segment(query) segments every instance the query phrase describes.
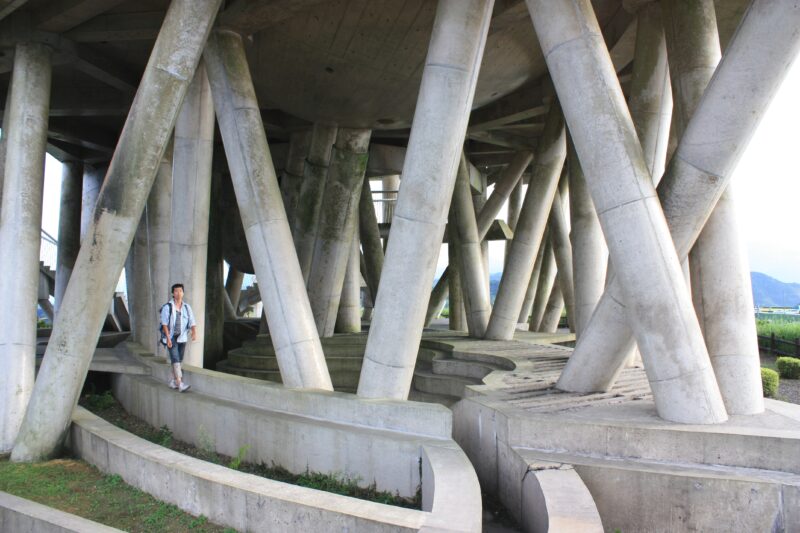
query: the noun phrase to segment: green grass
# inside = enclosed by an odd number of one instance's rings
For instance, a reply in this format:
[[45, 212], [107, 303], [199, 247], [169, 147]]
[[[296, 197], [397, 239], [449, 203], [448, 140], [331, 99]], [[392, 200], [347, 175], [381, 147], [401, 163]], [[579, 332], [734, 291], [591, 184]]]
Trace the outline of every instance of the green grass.
[[764, 319], [758, 319], [756, 322], [758, 335], [765, 336], [769, 336], [775, 334], [776, 338], [791, 342], [800, 337], [800, 322], [789, 322], [780, 320]]
[[117, 475], [105, 475], [83, 461], [68, 459], [58, 459], [41, 463], [12, 463], [7, 460], [0, 460], [0, 490], [24, 498], [34, 501], [104, 524], [135, 533], [156, 531], [171, 533], [189, 531], [223, 533], [234, 532], [234, 530], [209, 523], [205, 516], [196, 517], [182, 511], [175, 506], [157, 500], [151, 496], [127, 484]]
[[294, 474], [279, 465], [252, 464], [243, 461], [251, 445], [246, 444], [240, 447], [236, 457], [230, 457], [217, 453], [213, 438], [204, 427], [198, 428], [198, 442], [196, 446], [174, 439], [172, 433], [166, 426], [156, 429], [145, 422], [127, 413], [109, 391], [101, 395], [88, 394], [81, 398], [80, 404], [105, 420], [144, 439], [186, 455], [226, 467], [278, 481], [390, 505], [416, 509], [421, 509], [421, 494], [419, 490], [415, 498], [406, 498], [384, 491], [378, 491], [375, 484], [364, 486], [360, 479], [348, 477], [340, 473], [322, 473], [309, 471], [299, 474]]

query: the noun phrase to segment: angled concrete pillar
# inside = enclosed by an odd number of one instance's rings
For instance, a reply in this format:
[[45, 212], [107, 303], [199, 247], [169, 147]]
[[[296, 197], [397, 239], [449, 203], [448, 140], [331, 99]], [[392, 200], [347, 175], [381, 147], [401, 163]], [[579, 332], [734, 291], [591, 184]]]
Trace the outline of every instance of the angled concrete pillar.
[[[519, 213], [521, 209], [523, 197], [522, 191], [523, 187], [523, 182], [517, 182], [508, 199], [507, 218], [507, 223], [510, 229], [514, 231], [519, 217]], [[504, 265], [507, 260], [508, 254], [510, 250], [510, 246], [506, 245], [504, 253]]]
[[170, 298], [170, 256], [172, 205], [172, 141], [165, 150], [138, 226], [132, 247], [130, 270], [126, 264], [126, 278], [129, 285], [128, 300], [132, 326], [132, 336], [134, 340], [157, 355], [166, 356], [166, 351], [159, 345], [157, 332], [158, 320], [156, 310]]
[[225, 289], [228, 295], [233, 308], [238, 310], [239, 299], [241, 294], [242, 286], [244, 279], [244, 273], [238, 270], [234, 266], [229, 266], [228, 273], [225, 284]]
[[[289, 139], [289, 146], [286, 160], [285, 169], [282, 176], [281, 185], [281, 191], [287, 215], [287, 219], [292, 223], [295, 219], [295, 212], [299, 195], [305, 172], [305, 164], [311, 140], [311, 130], [296, 131], [291, 133]], [[294, 225], [290, 224], [290, 225], [294, 232]]]
[[462, 154], [452, 199], [452, 209], [454, 228], [458, 236], [457, 245], [459, 250], [458, 255], [460, 270], [461, 284], [465, 307], [467, 328], [471, 337], [482, 338], [485, 332], [491, 310], [483, 256], [475, 218], [475, 212], [470, 191], [469, 174], [466, 157]]
[[[557, 279], [552, 288], [547, 302], [542, 320], [539, 327], [539, 331], [547, 333], [553, 333], [557, 331], [561, 316], [565, 306], [563, 295], [561, 289], [561, 284]], [[557, 272], [557, 278], [561, 275], [561, 272]]]
[[564, 121], [560, 106], [555, 101], [551, 106], [533, 165], [532, 175], [524, 200], [505, 270], [501, 279], [485, 338], [497, 340], [508, 340], [512, 338], [531, 276], [536, 255], [542, 240], [547, 220], [557, 188], [558, 182], [566, 155], [566, 146]]
[[623, 293], [623, 299], [629, 308], [629, 318], [645, 364], [658, 413], [667, 420], [691, 423], [718, 423], [726, 420], [727, 416], [664, 217], [615, 72], [589, 0], [569, 1], [527, 0], [527, 4], [582, 165]]
[[536, 258], [530, 280], [527, 288], [518, 320], [518, 323], [528, 323], [532, 312], [533, 304], [541, 272], [544, 257], [545, 247], [540, 245], [539, 251], [537, 253]]
[[[530, 163], [532, 156], [531, 152], [523, 151], [517, 153], [512, 161], [505, 168], [495, 184], [495, 188], [476, 218], [479, 237], [483, 240], [500, 210], [508, 199], [512, 191], [520, 179], [524, 171]], [[425, 323], [426, 327], [433, 318], [438, 315], [448, 295], [448, 287], [449, 269], [445, 269], [432, 291]]]
[[[562, 307], [566, 307], [570, 328], [574, 333], [575, 307], [573, 277], [572, 250], [569, 234], [569, 230], [564, 209], [564, 203], [569, 199], [563, 198], [560, 193], [556, 191], [548, 219], [548, 223], [550, 230], [550, 239], [553, 245], [553, 249], [558, 271], [558, 283]], [[568, 176], [563, 174], [561, 180], [566, 184]]]
[[[470, 186], [469, 189], [473, 206], [473, 218], [476, 214], [481, 212], [487, 201], [487, 193], [488, 185], [485, 173], [480, 173], [479, 178], [481, 182], [481, 190], [479, 191]], [[489, 242], [485, 240], [481, 239], [480, 244], [482, 262], [483, 266], [485, 290], [488, 294], [490, 285], [489, 260]]]
[[[2, 123], [2, 131], [0, 131], [0, 206], [2, 203], [2, 196], [3, 180], [7, 150], [7, 141], [9, 136], [10, 112], [4, 112]], [[4, 110], [11, 110], [11, 101], [13, 78], [13, 71], [9, 81], [4, 108]]]
[[26, 415], [12, 454], [12, 461], [30, 461], [48, 457], [56, 451], [66, 431], [83, 382], [113, 293], [178, 113], [220, 2], [216, 0], [172, 0], [120, 137], [90, 226], [64, 297]]
[[376, 298], [384, 260], [384, 254], [379, 231], [376, 212], [373, 200], [369, 177], [364, 179], [359, 202], [359, 231], [364, 263], [364, 277], [372, 299]]
[[55, 281], [54, 310], [57, 313], [76, 260], [80, 245], [81, 202], [84, 165], [78, 161], [68, 161], [62, 163], [62, 170], [58, 241], [56, 277]]
[[568, 159], [570, 192], [569, 196], [570, 206], [572, 251], [575, 300], [575, 315], [574, 326], [577, 339], [581, 336], [604, 290], [608, 257], [608, 252], [594, 205], [588, 191], [582, 169], [573, 145], [570, 139], [568, 146]]
[[[695, 112], [658, 188], [659, 197], [680, 258], [685, 258], [729, 181], [735, 166], [800, 47], [800, 35], [796, 30], [800, 22], [800, 9], [792, 1], [772, 2], [758, 0], [750, 6]], [[617, 283], [612, 281], [600, 301], [594, 314], [558, 382], [558, 388], [574, 391], [609, 390], [625, 362], [625, 346], [631, 342], [631, 332], [627, 325], [627, 311], [623, 305]]]
[[456, 173], [493, 5], [492, 0], [439, 0], [403, 169], [403, 183], [393, 217], [391, 234], [358, 389], [359, 396], [406, 398], [410, 387], [438, 254], [441, 244]]
[[82, 243], [92, 221], [93, 214], [96, 206], [99, 193], [108, 170], [108, 165], [99, 165], [97, 166], [85, 166], [83, 178], [81, 208], [81, 241]]
[[37, 42], [16, 44], [12, 77], [10, 105], [5, 111], [9, 116], [6, 160], [4, 169], [3, 202], [0, 212], [0, 251], [4, 258], [0, 265], [0, 319], [3, 326], [0, 331], [0, 453], [7, 453], [11, 450], [21, 426], [34, 384], [36, 341], [36, 310], [39, 288], [39, 258], [45, 154], [51, 83], [51, 48]]
[[529, 331], [540, 331], [541, 324], [545, 313], [548, 300], [556, 280], [557, 270], [556, 262], [552, 246], [552, 239], [548, 239], [542, 243], [543, 252], [543, 256], [540, 273], [529, 320]]
[[307, 286], [312, 310], [319, 334], [323, 337], [333, 336], [347, 266], [354, 240], [358, 231], [358, 209], [368, 156], [368, 148], [371, 130], [361, 129], [340, 128], [334, 145], [321, 207], [311, 266], [308, 277]]
[[332, 386], [303, 282], [273, 165], [241, 37], [231, 32], [216, 31], [209, 37], [204, 56], [219, 124], [249, 248], [252, 258], [282, 379], [285, 386], [331, 390]]
[[360, 262], [361, 254], [357, 235], [355, 235], [350, 248], [350, 255], [348, 259], [346, 271], [341, 292], [341, 297], [339, 301], [339, 307], [336, 320], [336, 332], [341, 333], [356, 333], [361, 331], [361, 316], [360, 291], [361, 285]]
[[192, 307], [198, 326], [197, 340], [187, 342], [184, 363], [203, 368], [205, 311], [205, 299], [208, 238], [214, 128], [214, 106], [204, 66], [201, 62], [196, 71], [175, 124], [173, 159], [172, 217], [170, 255], [170, 283], [183, 283], [186, 300]]
[[455, 331], [468, 331], [466, 312], [464, 301], [464, 294], [462, 278], [462, 263], [460, 255], [459, 237], [454, 218], [453, 207], [451, 204], [451, 210], [447, 228], [448, 236], [448, 246], [447, 244], [448, 258], [449, 273], [448, 304], [448, 319], [449, 329]]
[[224, 272], [222, 219], [225, 215], [223, 211], [221, 199], [222, 195], [222, 172], [216, 171], [212, 174], [211, 187], [211, 198], [209, 214], [209, 227], [208, 236], [205, 298], [205, 319], [201, 333], [204, 338], [203, 362], [205, 368], [215, 369], [218, 361], [225, 359], [225, 355], [223, 343], [225, 314], [224, 303], [227, 296], [224, 285]]
[[317, 123], [313, 127], [302, 181], [295, 206], [294, 235], [298, 259], [304, 281], [307, 281], [312, 262], [324, 192], [333, 145], [336, 139], [337, 128]]
[[[764, 410], [760, 374], [760, 363], [755, 324], [752, 314], [753, 304], [752, 290], [746, 251], [740, 237], [732, 193], [726, 189], [690, 253], [689, 260], [693, 301], [727, 410], [732, 414], [755, 414]], [[670, 68], [676, 73], [675, 99], [681, 112], [681, 121], [676, 129], [679, 135], [695, 109], [719, 62], [721, 54], [713, 2], [705, 1], [690, 3], [670, 1], [665, 3], [669, 25]], [[694, 43], [692, 47], [685, 46], [686, 41]]]

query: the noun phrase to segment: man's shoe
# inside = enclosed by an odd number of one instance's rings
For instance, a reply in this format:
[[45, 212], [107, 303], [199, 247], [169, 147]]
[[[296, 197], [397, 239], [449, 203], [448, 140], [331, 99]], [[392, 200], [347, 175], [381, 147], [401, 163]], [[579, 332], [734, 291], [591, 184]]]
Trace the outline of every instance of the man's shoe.
[[190, 385], [189, 385], [185, 383], [181, 383], [179, 390], [180, 392], [184, 392], [190, 388]]
[[173, 378], [171, 379], [170, 379], [168, 384], [171, 389], [177, 389], [178, 387], [174, 378]]

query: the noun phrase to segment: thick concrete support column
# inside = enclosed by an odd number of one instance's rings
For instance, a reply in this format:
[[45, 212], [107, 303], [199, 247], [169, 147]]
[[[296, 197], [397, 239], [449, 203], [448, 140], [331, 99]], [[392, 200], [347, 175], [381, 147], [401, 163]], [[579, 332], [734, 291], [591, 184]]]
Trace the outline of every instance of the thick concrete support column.
[[361, 279], [360, 268], [360, 262], [361, 254], [357, 235], [355, 235], [350, 247], [350, 255], [348, 259], [345, 276], [343, 282], [336, 321], [336, 332], [343, 333], [356, 333], [361, 331], [361, 315], [360, 292]]
[[[573, 276], [572, 251], [569, 234], [569, 230], [564, 209], [564, 203], [568, 199], [564, 199], [560, 193], [556, 192], [548, 220], [548, 224], [550, 228], [550, 239], [553, 245], [553, 250], [558, 270], [558, 283], [560, 290], [562, 307], [566, 306], [570, 328], [574, 333], [575, 308]], [[566, 185], [569, 176], [563, 175], [561, 179]]]
[[[553, 333], [557, 331], [560, 320], [565, 304], [561, 288], [561, 282], [557, 279], [551, 290], [539, 328], [539, 331], [547, 333]], [[559, 271], [556, 278], [560, 277], [561, 273]]]
[[[507, 219], [507, 223], [510, 229], [513, 231], [515, 230], [522, 204], [523, 198], [523, 184], [520, 180], [514, 188], [511, 193], [508, 200]], [[507, 260], [510, 247], [507, 242], [506, 245], [504, 255], [504, 265]]]
[[[468, 190], [471, 194], [471, 198], [473, 206], [473, 218], [476, 214], [481, 212], [487, 201], [487, 193], [488, 185], [485, 173], [481, 173], [480, 177], [482, 188], [480, 193], [470, 186]], [[488, 295], [490, 284], [489, 261], [489, 242], [485, 240], [481, 240], [479, 244], [481, 251], [481, 256], [483, 267], [485, 289]]]
[[586, 175], [588, 187], [594, 201], [629, 312], [629, 317], [645, 364], [658, 412], [666, 420], [691, 423], [718, 423], [726, 420], [727, 416], [667, 226], [613, 66], [589, 1], [557, 1], [527, 0], [527, 4], [574, 142]]
[[[512, 161], [503, 171], [496, 183], [493, 191], [476, 218], [479, 237], [483, 240], [500, 210], [507, 200], [533, 157], [530, 152], [524, 151], [517, 153]], [[425, 326], [429, 325], [431, 320], [439, 313], [448, 295], [448, 289], [449, 267], [442, 274], [432, 291], [426, 318]]]
[[351, 254], [352, 243], [358, 232], [358, 208], [367, 162], [369, 141], [372, 130], [339, 128], [333, 150], [324, 192], [312, 262], [307, 284], [312, 311], [320, 337], [333, 336], [348, 260]]
[[[800, 24], [800, 8], [792, 1], [772, 2], [758, 0], [747, 10], [738, 30], [696, 110], [658, 189], [659, 197], [680, 258], [685, 258], [728, 183], [735, 166], [800, 47], [800, 34], [795, 30]], [[565, 390], [589, 392], [610, 389], [625, 361], [625, 346], [631, 343], [631, 332], [627, 325], [627, 312], [621, 301], [619, 287], [613, 281], [600, 301], [592, 318], [559, 380], [558, 387]]]
[[170, 298], [170, 232], [172, 216], [172, 143], [169, 143], [160, 164], [136, 232], [130, 256], [130, 269], [126, 264], [126, 278], [129, 285], [128, 300], [131, 319], [133, 340], [156, 354], [166, 356], [166, 351], [161, 348], [158, 342], [157, 327], [158, 323], [157, 309]]
[[[192, 307], [198, 326], [205, 326], [205, 299], [208, 238], [214, 127], [214, 106], [204, 66], [201, 62], [197, 69], [184, 101], [175, 126], [173, 153], [172, 219], [170, 257], [170, 283], [183, 283], [187, 301]], [[204, 342], [205, 332], [198, 327], [199, 333], [195, 341], [188, 340], [184, 362], [192, 366], [203, 367]]]
[[557, 270], [556, 262], [552, 246], [552, 242], [549, 238], [541, 245], [544, 249], [541, 269], [535, 294], [529, 321], [529, 331], [540, 331], [540, 327], [545, 313], [548, 300], [556, 280]]
[[503, 340], [510, 340], [513, 336], [535, 260], [544, 233], [547, 220], [557, 189], [559, 178], [566, 155], [566, 140], [563, 115], [560, 106], [555, 101], [551, 106], [533, 165], [532, 174], [518, 222], [505, 270], [501, 279], [486, 335], [486, 339]]
[[[2, 197], [3, 179], [6, 160], [9, 132], [10, 117], [11, 113], [9, 112], [4, 112], [2, 123], [2, 130], [0, 133], [0, 206], [2, 203]], [[13, 82], [13, 71], [10, 77], [6, 97], [5, 104], [3, 110], [11, 110], [11, 99], [12, 93], [11, 89]]]
[[462, 153], [452, 200], [453, 206], [452, 210], [453, 216], [454, 228], [458, 236], [457, 245], [459, 249], [458, 256], [459, 261], [462, 287], [468, 332], [471, 337], [482, 338], [485, 333], [491, 310], [483, 256], [475, 218], [475, 212], [470, 192], [469, 175], [466, 158]]
[[228, 276], [225, 283], [225, 289], [229, 297], [229, 299], [234, 309], [238, 311], [238, 306], [244, 279], [244, 273], [238, 270], [234, 266], [229, 266]]
[[304, 170], [304, 177], [302, 181], [295, 206], [294, 236], [299, 264], [303, 275], [304, 282], [306, 282], [311, 268], [323, 199], [331, 157], [333, 145], [337, 135], [337, 127], [315, 124], [313, 128]]
[[369, 178], [365, 178], [362, 187], [361, 195], [359, 201], [359, 231], [364, 263], [364, 277], [373, 301], [376, 297], [384, 260], [384, 251], [382, 246]]
[[[303, 130], [290, 133], [289, 145], [285, 167], [281, 182], [281, 191], [283, 200], [287, 215], [287, 220], [292, 221], [296, 220], [296, 208], [305, 172], [305, 164], [311, 140], [311, 130]], [[295, 225], [291, 224], [293, 232]]]
[[[527, 288], [518, 320], [518, 323], [528, 323], [532, 310], [535, 296], [541, 272], [545, 249], [545, 246], [540, 246], [539, 250], [537, 254], [530, 280]], [[545, 236], [545, 240], [549, 237]]]
[[12, 454], [12, 461], [31, 461], [48, 457], [56, 451], [66, 431], [92, 356], [113, 293], [165, 149], [215, 15], [221, 0], [173, 0], [168, 10], [119, 140], [85, 240], [64, 297], [26, 415]]
[[331, 390], [332, 386], [303, 282], [273, 165], [241, 37], [231, 32], [219, 31], [209, 37], [204, 56], [219, 124], [248, 244], [256, 274], [284, 386]]
[[[755, 414], [764, 411], [760, 375], [760, 363], [755, 324], [752, 316], [753, 302], [749, 268], [745, 249], [739, 236], [733, 197], [726, 189], [691, 251], [689, 260], [693, 300], [727, 410], [732, 414]], [[670, 63], [676, 78], [675, 100], [681, 113], [680, 125], [685, 125], [694, 111], [719, 62], [721, 55], [713, 1], [695, 2], [690, 5], [679, 2], [666, 2], [670, 30], [669, 36]], [[692, 42], [695, 46], [685, 47], [686, 41]], [[684, 131], [677, 129], [679, 136]]]
[[409, 392], [437, 258], [443, 235], [456, 172], [493, 7], [493, 0], [439, 0], [403, 170], [403, 183], [393, 217], [391, 235], [360, 378], [358, 394], [363, 397], [406, 398]]
[[81, 208], [81, 223], [80, 230], [81, 241], [82, 243], [86, 234], [92, 221], [94, 212], [101, 187], [108, 171], [108, 167], [104, 165], [93, 167], [85, 167], [83, 178]]
[[568, 164], [570, 191], [569, 195], [571, 223], [571, 234], [575, 299], [575, 309], [574, 326], [577, 339], [581, 336], [604, 290], [608, 257], [608, 252], [594, 205], [586, 185], [585, 178], [571, 140], [568, 144]]
[[61, 197], [61, 205], [59, 219], [57, 262], [54, 301], [54, 310], [57, 314], [62, 298], [73, 269], [80, 247], [81, 202], [84, 165], [78, 161], [70, 161], [62, 163]]
[[0, 212], [0, 251], [4, 258], [0, 265], [0, 292], [3, 296], [0, 306], [0, 378], [0, 453], [8, 453], [14, 444], [34, 385], [36, 340], [36, 310], [40, 276], [39, 267], [40, 237], [45, 154], [51, 83], [51, 49], [40, 43], [21, 43], [16, 46], [12, 78], [8, 126], [7, 152], [4, 171], [3, 202]]
[[459, 237], [456, 228], [455, 218], [452, 203], [447, 230], [448, 234], [448, 243], [447, 247], [448, 255], [448, 267], [453, 267], [448, 269], [450, 273], [449, 277], [448, 304], [448, 319], [449, 329], [455, 331], [468, 331], [462, 276], [462, 263], [460, 255]]
[[225, 313], [224, 304], [227, 296], [224, 285], [224, 275], [222, 219], [224, 215], [220, 200], [222, 196], [222, 177], [220, 172], [213, 172], [211, 182], [211, 201], [209, 207], [209, 222], [205, 295], [205, 319], [201, 333], [204, 338], [203, 349], [203, 363], [205, 368], [215, 369], [217, 362], [225, 358], [225, 354], [223, 345]]

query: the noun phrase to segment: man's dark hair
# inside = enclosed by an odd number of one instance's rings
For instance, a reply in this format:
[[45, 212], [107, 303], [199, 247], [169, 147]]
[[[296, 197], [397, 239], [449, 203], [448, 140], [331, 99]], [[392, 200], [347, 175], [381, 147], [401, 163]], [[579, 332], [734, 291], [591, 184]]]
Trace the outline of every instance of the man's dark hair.
[[177, 283], [172, 285], [170, 292], [172, 294], [176, 288], [179, 288], [184, 289], [184, 285], [181, 283]]

